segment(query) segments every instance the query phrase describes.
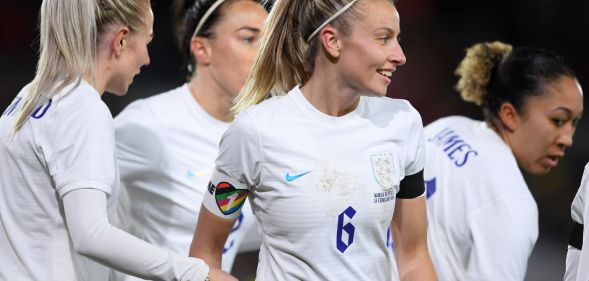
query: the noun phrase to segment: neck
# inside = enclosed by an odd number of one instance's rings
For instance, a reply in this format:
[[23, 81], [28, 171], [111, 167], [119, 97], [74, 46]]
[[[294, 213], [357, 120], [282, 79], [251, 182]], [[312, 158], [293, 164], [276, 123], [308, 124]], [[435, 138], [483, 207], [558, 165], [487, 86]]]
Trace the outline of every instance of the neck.
[[94, 67], [93, 73], [85, 73], [82, 78], [87, 82], [102, 96], [106, 89], [106, 83], [109, 71], [109, 69], [100, 57], [97, 55]]
[[234, 115], [230, 109], [233, 103], [234, 96], [221, 87], [206, 71], [203, 71], [197, 75], [193, 76], [189, 84], [190, 91], [193, 97], [206, 112], [214, 118], [224, 122], [230, 122], [234, 120]]
[[[330, 116], [343, 116], [355, 110], [359, 102], [360, 95], [358, 91], [350, 87], [338, 73], [337, 69], [322, 69], [318, 64], [312, 76], [306, 84], [301, 87], [301, 91], [307, 100], [318, 110]], [[329, 84], [324, 82], [329, 80]]]
[[510, 147], [511, 147], [511, 145], [509, 141], [509, 135], [507, 130], [500, 121], [494, 121], [488, 122], [487, 120], [487, 123], [492, 130], [502, 139], [504, 143]]

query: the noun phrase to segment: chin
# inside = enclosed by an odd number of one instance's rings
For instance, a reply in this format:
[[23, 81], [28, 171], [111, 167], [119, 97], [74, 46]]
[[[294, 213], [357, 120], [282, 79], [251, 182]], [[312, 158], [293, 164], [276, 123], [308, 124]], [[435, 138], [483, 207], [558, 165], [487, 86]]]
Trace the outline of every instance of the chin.
[[387, 92], [385, 89], [384, 91], [380, 91], [375, 93], [375, 96], [379, 97], [383, 97], [386, 96]]
[[376, 89], [372, 89], [368, 91], [367, 92], [367, 96], [379, 97], [383, 97], [386, 96], [387, 92], [387, 91], [386, 87], [384, 90], [380, 89], [374, 90]]
[[543, 166], [538, 165], [540, 166], [531, 167], [528, 169], [526, 169], [529, 173], [540, 176], [548, 174], [551, 171], [552, 167], [546, 166], [541, 165]]
[[116, 88], [106, 89], [106, 92], [108, 92], [116, 96], [122, 96], [126, 95], [127, 91], [128, 91], [128, 87], [126, 88]]

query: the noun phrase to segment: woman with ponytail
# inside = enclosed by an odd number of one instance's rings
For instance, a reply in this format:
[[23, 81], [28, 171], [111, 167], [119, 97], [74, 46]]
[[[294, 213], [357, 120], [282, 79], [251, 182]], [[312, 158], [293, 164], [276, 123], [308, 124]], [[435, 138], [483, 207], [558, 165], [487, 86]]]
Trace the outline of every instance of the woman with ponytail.
[[[111, 114], [101, 98], [104, 91], [123, 96], [142, 66], [150, 63], [147, 46], [152, 39], [153, 14], [149, 0], [44, 0], [41, 7], [40, 24], [40, 54], [35, 77], [31, 83], [24, 87], [0, 118], [0, 220], [0, 280], [108, 280], [109, 267], [144, 278], [158, 280], [206, 280], [210, 270], [203, 261], [174, 254], [146, 243], [110, 225], [109, 221], [118, 193], [119, 178], [115, 152], [114, 126]], [[213, 268], [211, 275], [217, 274]]]
[[[173, 5], [177, 43], [186, 64], [184, 68], [188, 73], [186, 83], [167, 92], [136, 101], [123, 110], [115, 119], [115, 134], [117, 146], [117, 159], [119, 164], [122, 182], [117, 211], [121, 228], [153, 244], [169, 249], [178, 254], [187, 255], [195, 228], [202, 198], [206, 191], [218, 149], [219, 140], [235, 116], [230, 109], [248, 75], [258, 47], [264, 21], [268, 13], [258, 0], [176, 0]], [[240, 246], [248, 246], [249, 251], [258, 248], [260, 243], [253, 214], [248, 204], [235, 224], [223, 250], [223, 270], [229, 272]], [[119, 274], [117, 280], [137, 280], [132, 277]]]
[[572, 138], [583, 109], [582, 91], [571, 69], [559, 58], [551, 52], [534, 48], [516, 47], [500, 42], [476, 44], [468, 49], [456, 72], [460, 79], [456, 87], [464, 100], [482, 107], [485, 120], [479, 121], [460, 116], [445, 117], [434, 122], [425, 128], [427, 155], [425, 175], [428, 197], [428, 235], [431, 254], [441, 280], [524, 280], [528, 260], [538, 236], [538, 213], [536, 204], [523, 177], [521, 170], [538, 175], [546, 174], [557, 165], [566, 148], [572, 145]]
[[220, 141], [220, 151], [203, 202], [190, 255], [204, 259], [213, 267], [219, 267], [224, 243], [248, 195], [262, 234], [262, 242], [256, 279], [264, 280], [390, 280], [392, 252], [387, 248], [387, 228], [391, 228], [397, 245], [397, 259], [402, 280], [436, 280], [435, 273], [428, 252], [426, 240], [426, 215], [423, 176], [425, 149], [420, 114], [406, 101], [385, 97], [392, 73], [406, 60], [398, 40], [400, 30], [399, 15], [392, 0], [277, 0], [272, 9], [252, 71], [233, 108], [239, 114]]

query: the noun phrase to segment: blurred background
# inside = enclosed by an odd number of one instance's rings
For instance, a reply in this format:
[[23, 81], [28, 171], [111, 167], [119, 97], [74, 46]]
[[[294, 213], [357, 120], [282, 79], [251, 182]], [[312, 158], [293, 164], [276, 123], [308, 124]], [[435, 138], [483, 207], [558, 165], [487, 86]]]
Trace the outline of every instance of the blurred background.
[[[465, 48], [477, 42], [500, 40], [519, 46], [531, 46], [545, 48], [560, 54], [576, 73], [585, 91], [589, 91], [589, 0], [400, 0], [397, 5], [401, 17], [402, 43], [408, 62], [395, 73], [389, 91], [391, 97], [408, 99], [421, 113], [425, 125], [440, 117], [450, 115], [464, 115], [481, 119], [483, 115], [475, 105], [462, 102], [458, 94], [453, 88], [457, 79], [452, 73], [464, 55]], [[584, 166], [589, 160], [589, 150], [584, 146], [589, 144], [589, 118], [587, 115], [579, 124], [574, 142], [559, 166], [546, 176], [540, 177], [526, 175], [529, 186], [539, 206], [540, 222], [540, 236], [528, 267], [527, 281], [562, 280], [570, 222], [570, 205], [580, 182]], [[4, 0], [0, 2], [0, 113], [4, 110], [23, 85], [31, 81], [34, 75], [38, 48], [37, 17], [41, 0], [12, 1]], [[117, 97], [107, 94], [103, 98], [115, 116], [131, 101], [153, 95], [180, 85], [184, 80], [180, 58], [175, 46], [170, 18], [170, 0], [152, 0], [155, 17], [155, 37], [150, 47], [151, 65], [143, 69], [125, 97]], [[255, 254], [245, 254], [237, 260], [236, 269], [245, 277], [255, 266]]]

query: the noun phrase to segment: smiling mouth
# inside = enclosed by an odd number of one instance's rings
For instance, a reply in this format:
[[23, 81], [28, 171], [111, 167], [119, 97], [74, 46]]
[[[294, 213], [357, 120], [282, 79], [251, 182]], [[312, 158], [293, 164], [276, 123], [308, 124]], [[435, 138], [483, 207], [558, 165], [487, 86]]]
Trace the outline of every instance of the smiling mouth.
[[383, 76], [387, 78], [390, 78], [391, 77], [393, 72], [395, 71], [391, 70], [377, 70], [377, 74], [378, 73]]

